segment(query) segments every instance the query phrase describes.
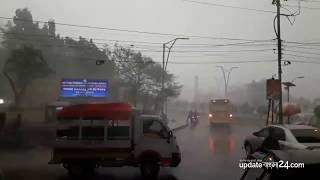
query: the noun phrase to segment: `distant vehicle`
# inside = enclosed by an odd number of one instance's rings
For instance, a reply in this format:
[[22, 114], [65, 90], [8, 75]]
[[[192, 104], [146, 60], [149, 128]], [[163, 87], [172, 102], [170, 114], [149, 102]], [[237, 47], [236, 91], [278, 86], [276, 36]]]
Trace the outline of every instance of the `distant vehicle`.
[[[308, 150], [319, 149], [320, 151], [320, 129], [316, 128], [312, 126], [300, 125], [296, 125], [286, 124], [284, 125], [271, 125], [264, 128], [259, 131], [255, 132], [251, 135], [246, 138], [244, 142], [244, 147], [247, 155], [248, 155], [256, 151], [262, 144], [265, 138], [270, 135], [278, 141], [282, 150], [291, 149], [310, 149]], [[271, 131], [274, 134], [270, 134]]]
[[133, 108], [128, 104], [124, 103], [104, 103], [100, 104], [87, 104], [73, 105], [65, 107], [58, 113], [58, 126], [56, 132], [56, 141], [52, 153], [52, 157], [49, 164], [62, 164], [68, 171], [71, 176], [77, 177], [87, 175], [92, 175], [94, 168], [101, 166], [110, 167], [116, 167], [127, 166], [140, 167], [142, 175], [149, 179], [155, 178], [159, 174], [160, 167], [174, 167], [178, 166], [181, 160], [181, 156], [179, 147], [171, 130], [162, 121], [161, 116], [149, 115], [143, 115], [137, 114]]
[[214, 100], [210, 100], [209, 105], [209, 111], [208, 118], [210, 125], [219, 124], [226, 124], [230, 123], [233, 118], [232, 109], [232, 105], [229, 99], [216, 99]]

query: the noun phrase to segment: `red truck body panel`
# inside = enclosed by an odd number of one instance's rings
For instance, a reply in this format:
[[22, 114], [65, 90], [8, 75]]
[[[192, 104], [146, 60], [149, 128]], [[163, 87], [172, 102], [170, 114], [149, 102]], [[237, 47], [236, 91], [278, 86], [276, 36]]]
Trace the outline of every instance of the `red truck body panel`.
[[95, 104], [80, 104], [68, 106], [63, 108], [57, 115], [58, 119], [95, 119], [100, 120], [98, 119], [105, 120], [129, 120], [131, 117], [133, 113], [133, 109], [131, 105], [127, 103], [99, 103]]

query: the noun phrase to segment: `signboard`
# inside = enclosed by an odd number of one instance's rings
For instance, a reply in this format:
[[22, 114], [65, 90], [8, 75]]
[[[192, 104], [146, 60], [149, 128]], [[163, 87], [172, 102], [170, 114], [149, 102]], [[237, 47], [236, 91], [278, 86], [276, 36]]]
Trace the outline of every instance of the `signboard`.
[[281, 89], [281, 85], [280, 80], [274, 79], [268, 79], [267, 82], [267, 94], [266, 92], [268, 101], [269, 99], [276, 100], [280, 98]]
[[60, 96], [63, 97], [87, 97], [104, 98], [108, 96], [108, 81], [106, 80], [83, 79], [64, 79], [61, 81]]

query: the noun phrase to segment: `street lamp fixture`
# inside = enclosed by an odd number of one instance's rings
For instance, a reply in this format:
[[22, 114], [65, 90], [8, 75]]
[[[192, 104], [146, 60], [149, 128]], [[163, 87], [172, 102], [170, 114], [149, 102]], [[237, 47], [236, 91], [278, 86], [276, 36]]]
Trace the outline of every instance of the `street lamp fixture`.
[[296, 77], [291, 81], [292, 83], [297, 79], [303, 79], [305, 77], [303, 76], [300, 76]]
[[[180, 38], [176, 38], [167, 42], [163, 44], [163, 63], [164, 71], [166, 71], [169, 58], [171, 51], [171, 50], [178, 39], [179, 40], [189, 40], [189, 38], [182, 37]], [[165, 54], [165, 48], [168, 48], [169, 51], [168, 52], [165, 65], [164, 66]], [[171, 43], [171, 45], [169, 46], [166, 45], [169, 44]]]
[[[223, 74], [224, 81], [225, 85], [225, 96], [227, 99], [228, 95], [228, 88], [230, 77], [230, 75], [233, 69], [240, 68], [238, 67], [232, 67], [228, 70], [224, 70], [226, 69], [222, 66], [217, 66], [217, 68], [220, 68]], [[226, 73], [227, 71], [228, 75], [226, 77]]]
[[[189, 38], [185, 37], [178, 37], [180, 38], [176, 38], [165, 43], [163, 43], [163, 54], [162, 69], [163, 67], [162, 76], [162, 84], [161, 88], [162, 100], [161, 115], [164, 115], [164, 105], [165, 101], [164, 88], [164, 81], [165, 75], [167, 68], [167, 66], [170, 54], [172, 48], [178, 39], [179, 40], [189, 40]], [[167, 48], [168, 48], [168, 52], [167, 57], [165, 57], [166, 49]], [[166, 46], [169, 44], [170, 44], [170, 46]]]

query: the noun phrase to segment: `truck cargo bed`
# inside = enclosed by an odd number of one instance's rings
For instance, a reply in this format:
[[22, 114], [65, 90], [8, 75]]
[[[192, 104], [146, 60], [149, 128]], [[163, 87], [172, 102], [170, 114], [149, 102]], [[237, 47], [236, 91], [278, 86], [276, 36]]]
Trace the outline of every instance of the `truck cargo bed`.
[[83, 141], [79, 142], [75, 141], [69, 141], [65, 142], [61, 141], [60, 142], [56, 142], [53, 148], [52, 157], [49, 163], [54, 164], [63, 163], [61, 162], [76, 159], [93, 159], [97, 160], [110, 159], [129, 159], [132, 155], [132, 150], [131, 143], [127, 141], [115, 141], [109, 142], [87, 141]]

